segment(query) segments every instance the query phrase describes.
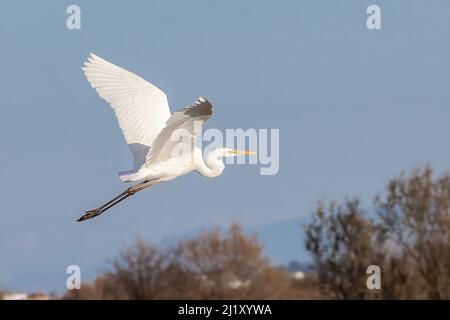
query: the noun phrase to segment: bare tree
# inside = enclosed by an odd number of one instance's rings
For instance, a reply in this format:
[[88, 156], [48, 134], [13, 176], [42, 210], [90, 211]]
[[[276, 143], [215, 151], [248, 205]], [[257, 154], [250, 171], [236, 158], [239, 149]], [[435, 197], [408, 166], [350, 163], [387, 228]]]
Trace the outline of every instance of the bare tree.
[[320, 281], [324, 291], [331, 292], [335, 298], [352, 299], [361, 299], [367, 297], [368, 292], [365, 285], [366, 267], [374, 263], [373, 233], [374, 227], [372, 222], [364, 218], [360, 208], [358, 200], [348, 200], [343, 207], [332, 203], [327, 211], [322, 203], [318, 206], [312, 222], [306, 228], [307, 243], [306, 248], [312, 253]]
[[194, 285], [197, 289], [198, 298], [211, 299], [266, 299], [279, 297], [288, 286], [289, 280], [286, 272], [280, 268], [270, 266], [268, 259], [262, 255], [262, 247], [257, 238], [245, 235], [239, 225], [235, 224], [230, 227], [229, 233], [223, 234], [217, 229], [208, 232], [204, 232], [198, 237], [179, 242], [174, 249], [174, 260], [185, 275], [194, 275], [195, 281], [190, 283], [190, 286]]
[[117, 278], [111, 273], [106, 273], [97, 277], [93, 283], [81, 283], [81, 290], [68, 290], [63, 297], [63, 299], [70, 300], [110, 300], [125, 299], [129, 299], [129, 295], [121, 285], [117, 282]]
[[142, 239], [138, 239], [134, 246], [128, 248], [122, 251], [119, 258], [112, 262], [113, 270], [107, 275], [114, 280], [114, 287], [118, 287], [131, 299], [151, 299], [156, 298], [163, 289], [164, 286], [162, 274], [164, 273], [166, 260], [167, 255], [158, 248], [147, 244]]
[[146, 244], [142, 240], [138, 240], [134, 245], [122, 251], [120, 255], [111, 264], [111, 270], [98, 277], [94, 283], [83, 285], [81, 292], [69, 292], [64, 298], [71, 299], [273, 299], [283, 297], [289, 290], [289, 298], [294, 297], [297, 291], [292, 289], [290, 274], [280, 267], [271, 266], [267, 258], [263, 256], [261, 245], [256, 237], [246, 235], [240, 226], [235, 224], [226, 232], [222, 232], [219, 228], [204, 232], [197, 236], [184, 240], [177, 241], [171, 246], [161, 248]]
[[450, 177], [447, 172], [437, 179], [433, 179], [433, 170], [428, 166], [421, 170], [415, 170], [408, 178], [403, 174], [389, 183], [386, 198], [379, 196], [375, 198], [376, 209], [381, 220], [380, 231], [383, 237], [396, 244], [397, 249], [403, 254], [404, 259], [408, 261], [408, 265], [413, 265], [416, 273], [411, 276], [416, 278], [417, 286], [416, 291], [424, 293], [428, 297], [434, 299], [450, 299]]
[[[321, 286], [330, 292], [332, 297], [348, 299], [377, 298], [393, 299], [414, 298], [448, 299], [450, 295], [450, 179], [448, 173], [434, 180], [431, 168], [427, 167], [422, 170], [415, 170], [409, 177], [402, 174], [399, 178], [391, 179], [384, 196], [376, 196], [374, 203], [376, 215], [371, 220], [360, 209], [358, 200], [346, 201], [343, 206], [331, 205], [327, 211], [321, 203], [314, 215], [313, 221], [306, 228], [306, 247], [313, 255]], [[382, 289], [378, 291], [367, 290], [365, 283], [367, 267], [372, 264], [379, 265], [382, 271]]]

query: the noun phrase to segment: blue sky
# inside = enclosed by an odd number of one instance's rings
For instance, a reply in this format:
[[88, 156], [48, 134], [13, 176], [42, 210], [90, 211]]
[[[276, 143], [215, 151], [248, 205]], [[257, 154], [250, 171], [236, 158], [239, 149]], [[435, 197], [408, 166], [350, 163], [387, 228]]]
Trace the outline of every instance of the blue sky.
[[[16, 290], [64, 290], [67, 265], [78, 264], [88, 275], [100, 271], [105, 262], [139, 235], [150, 241], [161, 242], [212, 225], [226, 225], [236, 221], [251, 227], [268, 225], [309, 215], [318, 200], [342, 199], [346, 196], [360, 196], [367, 205], [374, 194], [382, 190], [389, 178], [407, 170], [430, 163], [440, 172], [450, 168], [449, 124], [450, 3], [443, 0], [349, 1], [160, 1], [44, 1], [4, 1], [1, 5], [0, 30], [0, 83], [1, 87], [0, 128], [1, 157], [0, 164], [0, 285]], [[276, 176], [260, 176], [258, 165], [230, 165], [219, 179], [207, 179], [193, 174], [144, 192], [116, 207], [102, 217], [80, 224], [74, 222], [85, 210], [96, 206], [124, 189], [116, 173], [131, 167], [131, 158], [112, 111], [89, 85], [80, 69], [90, 51], [155, 83], [167, 93], [172, 110], [177, 110], [202, 95], [214, 102], [215, 114], [206, 126], [217, 128], [280, 128], [280, 170]], [[82, 30], [68, 30], [65, 23], [67, 6], [74, 3], [82, 8]], [[366, 28], [366, 8], [374, 2], [381, 7], [382, 30], [370, 31]]]

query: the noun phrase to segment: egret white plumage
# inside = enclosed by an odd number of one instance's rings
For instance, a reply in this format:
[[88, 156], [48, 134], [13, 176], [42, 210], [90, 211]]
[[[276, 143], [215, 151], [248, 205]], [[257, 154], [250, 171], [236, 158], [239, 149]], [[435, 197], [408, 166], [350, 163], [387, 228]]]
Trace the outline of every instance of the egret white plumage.
[[97, 216], [128, 197], [159, 182], [169, 181], [193, 171], [197, 172], [206, 177], [216, 177], [223, 173], [225, 165], [221, 158], [254, 154], [254, 152], [236, 150], [224, 148], [215, 149], [206, 156], [206, 161], [203, 160], [202, 152], [197, 146], [197, 137], [203, 125], [213, 114], [213, 106], [207, 99], [200, 97], [191, 105], [171, 114], [166, 94], [155, 86], [138, 76], [95, 55], [91, 54], [83, 69], [84, 73], [91, 85], [98, 93], [104, 99], [110, 104], [115, 114], [126, 141], [134, 157], [134, 166], [132, 171], [119, 172], [120, 179], [125, 182], [131, 182], [140, 181], [100, 207], [88, 211], [76, 221], [83, 221]]

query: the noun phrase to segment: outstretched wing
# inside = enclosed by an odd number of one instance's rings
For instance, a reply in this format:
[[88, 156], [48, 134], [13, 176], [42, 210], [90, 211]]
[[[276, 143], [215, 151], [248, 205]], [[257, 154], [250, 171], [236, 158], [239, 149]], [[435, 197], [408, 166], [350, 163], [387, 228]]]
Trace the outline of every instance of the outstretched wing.
[[170, 116], [171, 116], [166, 94], [155, 86], [140, 77], [101, 58], [91, 54], [83, 69], [85, 75], [93, 88], [97, 91], [99, 95], [109, 103], [115, 112], [120, 127], [134, 157], [134, 170], [139, 169], [145, 162], [149, 149], [157, 135], [161, 132]]
[[[146, 165], [148, 166], [153, 165], [173, 157], [180, 156], [179, 151], [182, 150], [186, 151], [187, 149], [191, 151], [195, 148], [197, 140], [197, 136], [205, 122], [212, 116], [213, 112], [212, 104], [203, 97], [199, 97], [193, 104], [176, 112], [170, 117], [165, 126], [156, 138], [147, 157]], [[184, 147], [180, 145], [184, 143]]]

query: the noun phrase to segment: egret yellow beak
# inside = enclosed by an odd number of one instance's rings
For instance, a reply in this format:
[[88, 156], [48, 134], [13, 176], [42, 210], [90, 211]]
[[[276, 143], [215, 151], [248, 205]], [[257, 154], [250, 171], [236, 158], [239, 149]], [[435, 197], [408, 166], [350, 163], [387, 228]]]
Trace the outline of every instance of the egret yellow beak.
[[237, 150], [233, 150], [231, 151], [230, 152], [230, 153], [238, 155], [254, 155], [257, 153], [250, 151], [245, 151]]

